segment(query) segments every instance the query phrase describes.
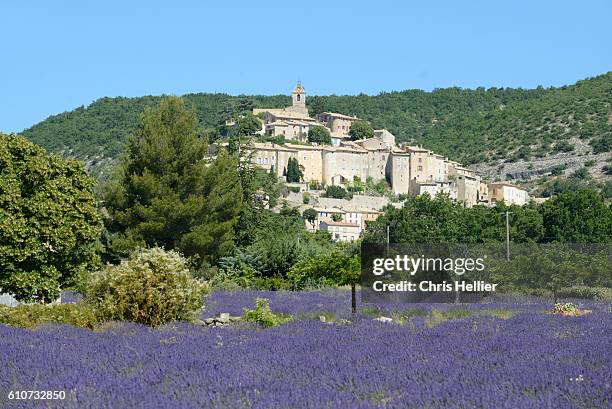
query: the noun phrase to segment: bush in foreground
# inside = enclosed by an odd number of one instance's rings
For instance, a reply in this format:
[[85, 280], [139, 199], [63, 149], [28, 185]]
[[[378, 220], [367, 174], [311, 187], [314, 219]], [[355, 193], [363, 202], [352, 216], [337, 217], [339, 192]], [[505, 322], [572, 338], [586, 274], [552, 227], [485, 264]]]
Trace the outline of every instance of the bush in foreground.
[[156, 248], [135, 251], [128, 259], [115, 266], [108, 266], [90, 281], [87, 292], [87, 301], [94, 308], [100, 320], [125, 320], [152, 326], [157, 326], [174, 320], [191, 320], [203, 305], [203, 297], [208, 291], [208, 286], [193, 278], [186, 265], [186, 261], [179, 253]]
[[261, 298], [256, 298], [256, 306], [254, 310], [248, 309], [244, 309], [244, 313], [243, 317], [246, 322], [254, 322], [265, 327], [274, 327], [285, 323], [291, 320], [291, 316], [272, 312], [267, 299]]
[[98, 322], [96, 315], [91, 307], [83, 303], [69, 304], [45, 305], [41, 304], [21, 305], [13, 307], [0, 306], [0, 323], [22, 328], [34, 328], [44, 324], [67, 324], [79, 327], [93, 329]]

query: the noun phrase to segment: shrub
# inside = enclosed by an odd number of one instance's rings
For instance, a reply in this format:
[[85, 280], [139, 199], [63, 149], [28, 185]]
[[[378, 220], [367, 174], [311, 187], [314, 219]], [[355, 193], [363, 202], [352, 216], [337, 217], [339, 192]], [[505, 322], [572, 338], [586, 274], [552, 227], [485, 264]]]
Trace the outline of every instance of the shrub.
[[558, 314], [564, 314], [573, 313], [577, 311], [577, 307], [574, 304], [570, 303], [556, 303], [554, 306], [553, 313]]
[[325, 194], [326, 197], [341, 199], [349, 198], [347, 197], [350, 195], [348, 195], [346, 190], [342, 187], [337, 185], [330, 185], [332, 186], [327, 186]]
[[277, 314], [272, 312], [267, 299], [257, 298], [256, 301], [256, 305], [254, 310], [244, 309], [243, 319], [248, 322], [253, 322], [266, 327], [272, 327], [280, 325], [291, 320], [291, 316], [283, 314]]
[[75, 304], [62, 304], [54, 305], [34, 304], [26, 305], [24, 304], [13, 307], [0, 306], [0, 323], [22, 328], [34, 328], [40, 325], [47, 324], [66, 324], [86, 328], [93, 329], [98, 322], [96, 315], [91, 307], [84, 303], [79, 303]]
[[96, 275], [88, 286], [87, 301], [94, 307], [99, 318], [106, 320], [127, 320], [152, 326], [157, 326], [170, 321], [192, 319], [203, 304], [203, 298], [209, 287], [193, 278], [186, 266], [186, 260], [175, 251], [166, 251], [160, 248], [153, 248], [136, 251], [126, 260], [115, 266], [108, 266], [100, 273]]
[[467, 317], [471, 315], [471, 311], [463, 309], [451, 309], [446, 311], [432, 310], [430, 317], [426, 321], [426, 325], [430, 328], [434, 326], [450, 320], [459, 319]]
[[395, 322], [401, 325], [409, 321], [414, 317], [422, 317], [427, 315], [427, 311], [423, 309], [419, 308], [413, 308], [409, 309], [400, 311], [396, 311], [392, 313], [392, 317]]
[[559, 290], [558, 295], [559, 297], [568, 298], [586, 299], [595, 300], [612, 300], [612, 289], [604, 287], [573, 286], [573, 287], [564, 288]]

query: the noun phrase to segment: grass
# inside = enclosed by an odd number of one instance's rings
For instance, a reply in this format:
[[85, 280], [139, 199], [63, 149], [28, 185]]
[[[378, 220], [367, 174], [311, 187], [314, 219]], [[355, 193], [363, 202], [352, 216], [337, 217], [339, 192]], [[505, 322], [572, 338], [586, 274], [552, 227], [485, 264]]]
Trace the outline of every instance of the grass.
[[463, 309], [453, 309], [444, 311], [433, 310], [430, 315], [426, 322], [427, 327], [430, 328], [434, 326], [450, 320], [464, 318], [473, 315], [471, 311]]
[[426, 310], [418, 308], [412, 308], [410, 309], [393, 312], [391, 318], [398, 324], [402, 325], [409, 321], [411, 318], [416, 317], [425, 316], [428, 314]]
[[481, 315], [495, 317], [502, 319], [508, 319], [512, 317], [515, 313], [516, 312], [504, 309], [484, 309], [486, 310], [482, 310], [478, 313]]
[[380, 316], [383, 312], [379, 307], [375, 306], [365, 306], [367, 307], [363, 307], [360, 311], [363, 315], [370, 316], [376, 316], [376, 317]]

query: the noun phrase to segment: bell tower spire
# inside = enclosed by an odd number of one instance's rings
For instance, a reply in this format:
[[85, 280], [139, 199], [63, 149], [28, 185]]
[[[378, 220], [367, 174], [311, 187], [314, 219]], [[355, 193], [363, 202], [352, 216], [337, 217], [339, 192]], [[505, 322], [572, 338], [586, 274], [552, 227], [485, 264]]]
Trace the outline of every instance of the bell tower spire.
[[305, 115], [309, 115], [305, 103], [306, 97], [306, 93], [299, 79], [295, 88], [292, 93], [292, 111], [301, 113]]

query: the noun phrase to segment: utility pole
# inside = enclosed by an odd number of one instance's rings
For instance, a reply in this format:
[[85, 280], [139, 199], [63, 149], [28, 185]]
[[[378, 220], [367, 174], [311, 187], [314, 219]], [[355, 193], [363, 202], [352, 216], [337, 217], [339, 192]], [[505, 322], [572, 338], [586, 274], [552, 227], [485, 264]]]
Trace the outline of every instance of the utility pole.
[[505, 211], [506, 225], [506, 251], [507, 261], [511, 260], [510, 259], [510, 241], [509, 222], [509, 216], [512, 212]]
[[386, 228], [386, 239], [387, 249], [387, 253], [389, 252], [390, 236], [390, 225], [387, 225]]

